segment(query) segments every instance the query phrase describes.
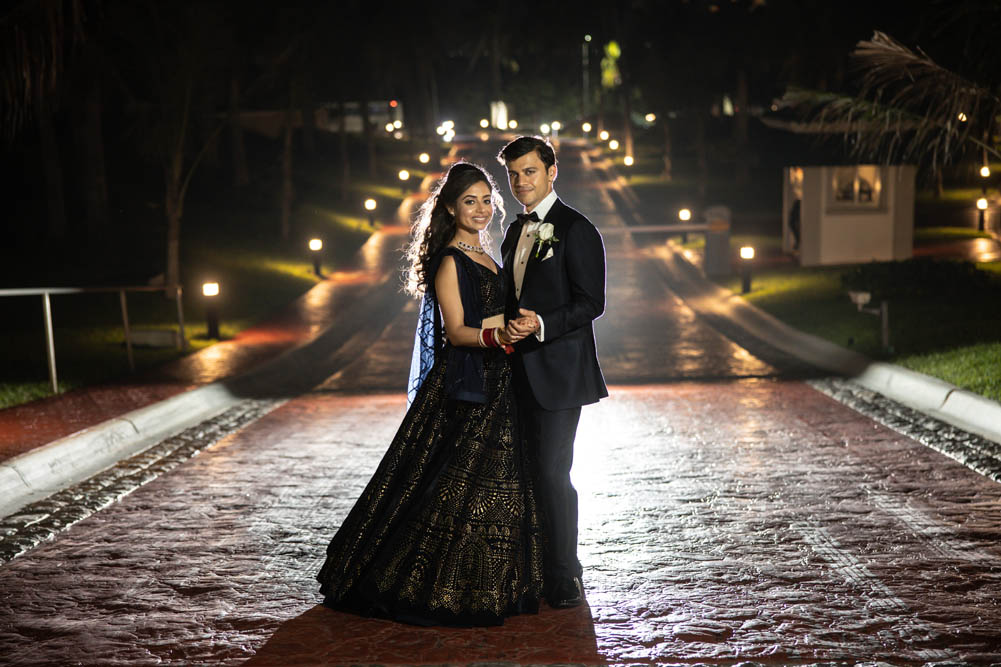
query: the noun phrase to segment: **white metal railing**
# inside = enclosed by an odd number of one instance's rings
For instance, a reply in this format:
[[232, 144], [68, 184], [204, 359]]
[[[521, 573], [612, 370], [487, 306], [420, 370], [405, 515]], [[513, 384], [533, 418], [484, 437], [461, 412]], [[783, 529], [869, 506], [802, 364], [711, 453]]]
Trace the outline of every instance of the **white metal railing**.
[[177, 343], [178, 349], [184, 349], [187, 343], [184, 330], [184, 322], [182, 302], [182, 289], [179, 285], [170, 287], [158, 286], [100, 287], [82, 287], [18, 288], [0, 289], [0, 297], [27, 296], [41, 296], [42, 298], [49, 376], [53, 393], [58, 393], [57, 373], [50, 296], [55, 295], [94, 293], [119, 293], [129, 369], [134, 371], [135, 367], [126, 296], [127, 292], [162, 292], [169, 294], [173, 291], [176, 301], [178, 325], [179, 329]]

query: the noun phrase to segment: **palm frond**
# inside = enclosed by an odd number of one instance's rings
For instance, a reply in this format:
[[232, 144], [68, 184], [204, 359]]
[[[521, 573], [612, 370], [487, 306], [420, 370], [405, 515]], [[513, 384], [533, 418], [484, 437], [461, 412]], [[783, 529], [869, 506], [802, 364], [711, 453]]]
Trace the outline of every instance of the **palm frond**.
[[781, 100], [783, 106], [795, 109], [808, 118], [817, 132], [838, 133], [845, 137], [855, 155], [885, 162], [899, 160], [926, 163], [934, 170], [953, 161], [964, 151], [975, 145], [1001, 157], [985, 140], [991, 133], [1001, 112], [1001, 100], [988, 88], [966, 79], [937, 64], [925, 53], [909, 49], [884, 33], [876, 32], [872, 39], [859, 42], [852, 54], [861, 73], [859, 94], [852, 96], [791, 88]]

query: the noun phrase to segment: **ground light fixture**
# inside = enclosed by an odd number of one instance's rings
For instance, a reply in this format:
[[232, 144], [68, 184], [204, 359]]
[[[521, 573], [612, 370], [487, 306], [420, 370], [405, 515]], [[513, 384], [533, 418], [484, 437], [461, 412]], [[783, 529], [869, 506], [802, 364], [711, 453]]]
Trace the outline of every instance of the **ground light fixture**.
[[322, 277], [321, 257], [321, 253], [323, 246], [323, 241], [318, 238], [311, 238], [308, 243], [308, 247], [312, 254], [312, 258], [314, 273], [317, 277]]
[[481, 128], [485, 129], [489, 127], [489, 120], [485, 118], [481, 118], [483, 119], [480, 119], [479, 124]]
[[368, 212], [368, 217], [370, 226], [374, 227], [375, 223], [375, 211], [377, 207], [377, 203], [375, 199], [369, 198], [364, 201], [364, 207]]
[[422, 164], [428, 164], [430, 160], [430, 157], [428, 153], [424, 152], [422, 152], [418, 157], [418, 161]]
[[748, 294], [751, 290], [751, 268], [755, 255], [755, 249], [751, 246], [742, 246], [739, 251], [741, 262], [742, 294]]
[[218, 340], [220, 338], [218, 308], [218, 300], [220, 292], [220, 287], [218, 282], [212, 281], [207, 281], [202, 284], [202, 294], [204, 298], [204, 304], [206, 323], [207, 327], [206, 334], [206, 338]]
[[608, 148], [613, 151], [617, 150], [619, 147], [619, 142], [615, 139], [611, 139], [608, 143]]
[[627, 166], [631, 166], [634, 164], [634, 160], [633, 156], [629, 155], [628, 155], [624, 157], [624, 165]]
[[601, 141], [606, 141], [609, 139], [610, 135], [608, 131], [604, 130], [603, 130], [599, 132], [598, 137]]

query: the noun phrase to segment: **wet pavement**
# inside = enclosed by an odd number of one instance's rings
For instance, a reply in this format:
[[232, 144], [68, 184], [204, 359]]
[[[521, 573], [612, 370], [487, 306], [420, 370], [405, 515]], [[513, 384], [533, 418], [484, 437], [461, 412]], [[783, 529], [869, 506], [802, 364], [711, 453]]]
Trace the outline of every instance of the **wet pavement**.
[[[338, 614], [320, 606], [314, 579], [327, 543], [372, 473], [401, 419], [414, 316], [412, 304], [400, 309], [360, 353], [351, 355], [317, 388], [299, 397], [249, 398], [239, 411], [186, 434], [140, 461], [125, 462], [102, 479], [23, 509], [20, 522], [2, 524], [4, 545], [32, 530], [45, 541], [0, 567], [0, 662], [13, 665], [277, 664], [448, 664], [887, 663], [891, 664], [1001, 662], [1001, 485], [926, 445], [935, 443], [936, 427], [820, 377], [804, 383], [808, 370], [733, 330], [729, 338], [701, 320], [666, 288], [652, 256], [611, 230], [606, 236], [609, 266], [609, 307], [597, 327], [601, 360], [611, 385], [611, 397], [583, 410], [573, 474], [580, 496], [580, 544], [588, 606], [516, 617], [497, 629], [420, 628]], [[557, 191], [608, 231], [624, 224], [608, 191], [566, 146]], [[860, 412], [828, 395], [851, 393]], [[488, 149], [469, 156], [485, 162]]]

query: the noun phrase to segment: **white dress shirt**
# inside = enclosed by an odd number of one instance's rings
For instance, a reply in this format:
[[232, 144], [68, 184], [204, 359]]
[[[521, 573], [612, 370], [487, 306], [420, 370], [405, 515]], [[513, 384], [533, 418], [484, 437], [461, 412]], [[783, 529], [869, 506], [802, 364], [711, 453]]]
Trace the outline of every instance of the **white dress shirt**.
[[[551, 191], [545, 198], [531, 210], [526, 210], [525, 213], [535, 213], [540, 221], [529, 221], [524, 224], [518, 240], [513, 259], [514, 263], [513, 271], [516, 293], [516, 298], [520, 299], [524, 276], [528, 260], [535, 244], [535, 233], [558, 198], [555, 191]], [[541, 328], [534, 334], [540, 342], [544, 342], [544, 324], [542, 318], [537, 315]]]

